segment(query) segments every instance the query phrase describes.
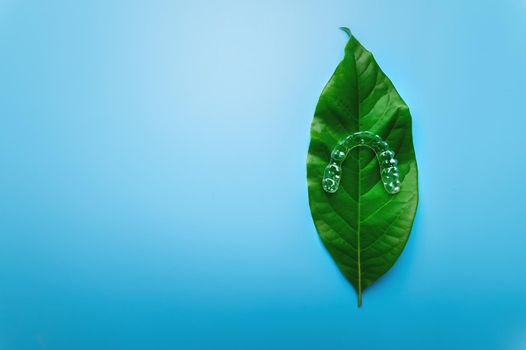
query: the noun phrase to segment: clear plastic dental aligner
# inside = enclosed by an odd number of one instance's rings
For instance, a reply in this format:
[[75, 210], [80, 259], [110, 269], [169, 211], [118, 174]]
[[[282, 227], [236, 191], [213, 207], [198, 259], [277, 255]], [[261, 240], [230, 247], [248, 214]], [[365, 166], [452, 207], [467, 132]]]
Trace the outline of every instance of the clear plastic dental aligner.
[[397, 166], [398, 162], [395, 158], [395, 152], [389, 148], [389, 145], [379, 136], [369, 131], [359, 131], [348, 136], [337, 144], [334, 148], [331, 154], [331, 160], [325, 169], [322, 184], [324, 190], [329, 193], [333, 193], [337, 191], [340, 183], [342, 172], [342, 164], [351, 150], [356, 147], [363, 146], [370, 148], [374, 151], [380, 164], [380, 171], [382, 182], [386, 191], [390, 194], [397, 194], [400, 190], [399, 170]]

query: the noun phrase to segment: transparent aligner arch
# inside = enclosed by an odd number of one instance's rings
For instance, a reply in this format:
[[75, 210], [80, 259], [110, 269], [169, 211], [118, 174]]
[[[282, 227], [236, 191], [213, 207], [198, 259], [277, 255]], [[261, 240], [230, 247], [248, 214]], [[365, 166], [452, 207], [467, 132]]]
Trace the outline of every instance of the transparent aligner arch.
[[386, 191], [390, 194], [395, 194], [399, 192], [401, 183], [399, 179], [399, 170], [397, 166], [398, 162], [395, 158], [395, 152], [389, 148], [389, 144], [379, 136], [369, 131], [359, 131], [348, 136], [337, 144], [334, 148], [331, 154], [331, 160], [325, 169], [322, 184], [324, 190], [329, 193], [335, 193], [339, 186], [342, 174], [342, 164], [351, 150], [356, 147], [363, 146], [372, 149], [375, 153], [380, 165], [380, 171], [382, 182]]

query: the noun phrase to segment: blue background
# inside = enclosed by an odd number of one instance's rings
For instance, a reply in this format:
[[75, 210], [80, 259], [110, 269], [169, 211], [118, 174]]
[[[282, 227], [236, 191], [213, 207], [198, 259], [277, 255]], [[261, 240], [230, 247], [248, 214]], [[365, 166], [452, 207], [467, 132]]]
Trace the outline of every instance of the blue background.
[[[0, 350], [165, 349], [526, 349], [525, 194], [526, 0], [490, 1], [337, 1], [189, 1], [28, 1], [0, 0]], [[414, 137], [420, 173], [420, 203], [410, 241], [395, 267], [364, 294], [364, 307], [357, 309], [355, 290], [344, 280], [318, 238], [308, 208], [305, 165], [310, 123], [319, 94], [341, 58], [347, 37], [336, 28], [345, 24], [374, 55], [411, 108], [414, 121]]]

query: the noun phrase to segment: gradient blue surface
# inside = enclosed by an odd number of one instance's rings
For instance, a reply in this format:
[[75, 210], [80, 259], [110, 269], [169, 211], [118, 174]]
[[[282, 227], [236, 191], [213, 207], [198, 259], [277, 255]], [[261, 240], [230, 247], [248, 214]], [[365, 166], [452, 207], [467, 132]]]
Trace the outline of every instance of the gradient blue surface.
[[[0, 350], [167, 349], [526, 349], [526, 241], [524, 219], [525, 182], [526, 1], [334, 1], [28, 1], [0, 0]], [[305, 165], [310, 123], [319, 93], [342, 56], [346, 36], [336, 28], [346, 24], [375, 57], [411, 108], [414, 120], [414, 137], [420, 173], [420, 202], [411, 239], [395, 267], [364, 294], [364, 307], [357, 309], [355, 291], [343, 278], [317, 237], [308, 208]]]

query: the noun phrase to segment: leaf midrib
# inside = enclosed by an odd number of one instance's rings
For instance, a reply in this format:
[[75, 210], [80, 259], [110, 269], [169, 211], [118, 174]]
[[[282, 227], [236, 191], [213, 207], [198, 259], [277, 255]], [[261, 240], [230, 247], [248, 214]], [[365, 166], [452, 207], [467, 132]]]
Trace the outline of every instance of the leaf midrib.
[[[361, 259], [361, 244], [360, 240], [361, 234], [361, 167], [361, 148], [357, 148], [358, 150], [358, 165], [357, 198], [357, 228], [356, 232], [357, 236], [357, 258], [358, 280], [358, 307], [361, 307], [362, 303], [362, 282]], [[354, 67], [355, 78], [356, 86], [356, 93], [357, 109], [356, 114], [358, 123], [358, 131], [362, 130], [361, 129], [360, 120], [360, 107], [361, 103], [359, 87], [359, 75], [357, 70], [357, 66], [354, 47], [351, 47], [352, 60]], [[352, 36], [351, 41], [352, 43]]]

